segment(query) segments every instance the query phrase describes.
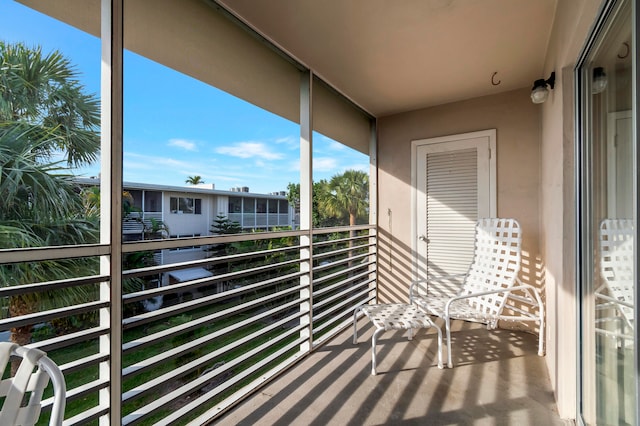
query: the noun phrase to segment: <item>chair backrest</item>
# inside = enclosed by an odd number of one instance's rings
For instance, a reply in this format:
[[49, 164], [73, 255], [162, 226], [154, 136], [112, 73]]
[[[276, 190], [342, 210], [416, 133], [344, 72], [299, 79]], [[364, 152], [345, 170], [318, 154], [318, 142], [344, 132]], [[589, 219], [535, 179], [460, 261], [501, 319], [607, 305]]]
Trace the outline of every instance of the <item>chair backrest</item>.
[[[475, 230], [475, 244], [473, 260], [467, 273], [459, 294], [464, 295], [511, 288], [515, 284], [520, 267], [521, 259], [521, 244], [522, 240], [520, 224], [514, 219], [502, 218], [487, 218], [478, 220]], [[500, 315], [503, 309], [508, 296], [505, 292], [467, 298], [468, 302], [473, 309], [488, 315]]]
[[0, 342], [0, 366], [3, 372], [11, 367], [11, 356], [21, 358], [20, 364], [14, 377], [10, 377], [0, 381], [0, 396], [5, 398], [0, 411], [0, 425], [33, 425], [37, 422], [40, 415], [42, 396], [50, 377], [54, 388], [54, 397], [49, 426], [61, 425], [64, 415], [66, 388], [64, 377], [57, 365], [41, 350], [23, 347], [13, 343], [5, 342]]
[[600, 268], [602, 277], [612, 298], [622, 303], [617, 305], [629, 326], [633, 327], [634, 315], [633, 305], [634, 299], [634, 225], [632, 219], [604, 219], [600, 224]]

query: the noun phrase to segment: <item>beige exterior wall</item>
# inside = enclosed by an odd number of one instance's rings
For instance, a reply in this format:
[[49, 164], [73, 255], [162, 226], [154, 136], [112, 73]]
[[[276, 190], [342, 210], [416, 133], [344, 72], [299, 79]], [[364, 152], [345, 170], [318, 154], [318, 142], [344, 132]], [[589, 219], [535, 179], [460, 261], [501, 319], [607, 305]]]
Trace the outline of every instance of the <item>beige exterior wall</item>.
[[540, 107], [531, 103], [528, 88], [496, 95], [479, 98], [381, 118], [378, 123], [379, 131], [378, 163], [379, 167], [379, 224], [380, 228], [379, 265], [379, 296], [381, 301], [407, 301], [409, 283], [413, 276], [412, 265], [413, 259], [411, 233], [411, 141], [415, 140], [490, 129], [497, 129], [497, 216], [517, 218], [523, 228], [523, 281], [536, 285], [542, 285], [538, 280], [542, 263], [540, 259], [539, 235], [540, 129]]

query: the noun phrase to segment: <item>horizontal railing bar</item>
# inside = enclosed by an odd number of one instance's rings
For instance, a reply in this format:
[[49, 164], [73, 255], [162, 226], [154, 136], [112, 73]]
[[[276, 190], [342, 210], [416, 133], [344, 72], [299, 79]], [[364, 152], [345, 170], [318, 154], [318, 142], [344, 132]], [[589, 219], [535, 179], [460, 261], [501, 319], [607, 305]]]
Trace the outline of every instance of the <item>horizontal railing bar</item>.
[[[298, 352], [275, 366], [253, 381], [220, 402], [197, 418], [188, 423], [188, 426], [200, 426], [204, 424], [208, 424], [213, 418], [234, 405], [248, 395], [254, 392], [260, 386], [269, 381], [273, 380], [299, 360], [306, 354]], [[216, 395], [228, 388], [217, 391]]]
[[[201, 357], [191, 361], [160, 376], [146, 382], [126, 392], [122, 396], [122, 400], [127, 401], [134, 400], [164, 385], [171, 380], [176, 380], [221, 357], [230, 351], [238, 348], [261, 336], [266, 330], [259, 330], [207, 354]], [[278, 343], [291, 335], [295, 334], [306, 325], [299, 325], [287, 333], [283, 333], [272, 339], [261, 346], [264, 350]], [[216, 368], [218, 375], [227, 371], [236, 365], [245, 361], [251, 358], [250, 352], [233, 359], [233, 364], [225, 362], [222, 366]]]
[[[352, 326], [353, 322], [353, 312], [350, 312], [346, 319], [345, 319], [328, 332], [317, 338], [313, 340], [313, 348], [315, 349], [321, 346], [342, 332], [347, 328]], [[374, 299], [370, 299], [366, 301], [367, 303]]]
[[[267, 265], [210, 277], [201, 278], [180, 283], [144, 290], [123, 295], [123, 301], [127, 303], [139, 300], [143, 300], [153, 296], [169, 294], [179, 292], [184, 292], [196, 288], [214, 284], [218, 282], [230, 280], [267, 271], [274, 268], [274, 266], [280, 267], [299, 263], [299, 260], [295, 259], [290, 261]], [[299, 274], [301, 272], [294, 272], [290, 275]]]
[[64, 335], [63, 335], [37, 342], [28, 344], [27, 347], [34, 348], [47, 352], [71, 346], [75, 344], [99, 338], [100, 336], [109, 334], [109, 327], [94, 327], [92, 328]]
[[62, 317], [66, 317], [83, 313], [109, 306], [109, 302], [101, 301], [97, 301], [75, 305], [68, 307], [59, 308], [36, 313], [22, 315], [16, 318], [0, 319], [0, 331], [6, 331], [12, 328], [16, 328], [48, 321]]
[[[352, 302], [368, 294], [370, 289], [366, 289], [361, 291], [353, 296], [329, 308], [321, 313], [313, 315], [313, 322], [315, 323], [343, 308], [350, 305], [354, 308], [358, 305], [352, 305]], [[314, 304], [314, 311], [317, 306]], [[318, 329], [314, 328], [314, 332]]]
[[73, 417], [63, 421], [63, 426], [71, 426], [82, 425], [90, 422], [99, 418], [100, 417], [109, 413], [109, 407], [104, 407], [96, 406], [84, 411]]
[[[184, 283], [180, 284], [172, 284], [160, 287], [152, 288], [127, 294], [122, 297], [125, 303], [129, 303], [157, 296], [162, 296], [175, 293], [183, 293], [195, 288], [207, 286], [219, 281], [228, 281], [227, 277], [233, 274], [225, 274], [223, 278], [222, 274], [215, 277], [202, 278]], [[268, 279], [268, 280], [246, 285], [232, 290], [228, 290], [221, 293], [217, 293], [207, 297], [215, 297], [222, 300], [252, 290], [262, 287], [266, 287], [278, 282], [288, 281], [297, 278], [304, 273], [297, 271], [288, 274]], [[233, 278], [237, 278], [234, 272]]]
[[363, 262], [361, 261], [372, 255], [368, 252], [365, 252], [347, 257], [341, 258], [331, 261], [326, 265], [319, 265], [314, 267], [314, 271], [320, 271], [324, 269], [330, 269], [340, 265], [346, 264], [351, 262], [358, 263], [357, 261]]
[[[67, 402], [75, 400], [83, 397], [92, 393], [108, 387], [109, 385], [109, 379], [98, 379], [71, 389], [67, 389], [66, 394], [66, 398]], [[43, 405], [44, 407], [44, 400]]]
[[243, 233], [213, 236], [188, 237], [184, 238], [163, 239], [129, 242], [123, 243], [122, 248], [123, 253], [130, 253], [139, 251], [158, 250], [191, 246], [198, 245], [210, 245], [259, 240], [265, 240], [290, 237], [296, 237], [307, 234], [305, 231], [288, 231], [249, 233]]
[[[345, 278], [345, 279], [334, 284], [324, 287], [313, 292], [314, 297], [321, 296], [345, 285], [364, 278], [368, 278], [366, 282], [368, 284], [369, 283], [375, 281], [375, 278], [369, 278], [370, 272], [369, 271], [365, 271], [354, 276]], [[365, 282], [360, 282], [356, 284], [359, 286]]]
[[[245, 358], [249, 358], [265, 350], [269, 345], [263, 344], [245, 353], [243, 358], [235, 358], [229, 362], [205, 374], [174, 390], [169, 393], [158, 398], [125, 417], [122, 422], [123, 425], [134, 424], [142, 420], [147, 416], [159, 408], [176, 400], [176, 399], [188, 394], [201, 387], [223, 372], [227, 371], [241, 363]], [[272, 355], [244, 370], [240, 375], [250, 370], [265, 360], [269, 360], [274, 356]], [[159, 425], [166, 421], [171, 423], [172, 414], [157, 423]], [[294, 342], [297, 347], [304, 339], [301, 338], [299, 343]], [[182, 407], [183, 409], [191, 404], [188, 404]], [[224, 382], [226, 383], [231, 382], [233, 379]], [[281, 340], [279, 336], [275, 341]], [[287, 350], [292, 349], [285, 346]]]
[[140, 268], [127, 270], [123, 272], [123, 276], [128, 278], [170, 272], [182, 269], [186, 269], [196, 267], [202, 267], [212, 265], [219, 263], [227, 263], [236, 262], [257, 257], [271, 255], [289, 251], [296, 252], [302, 247], [297, 245], [279, 249], [265, 250], [257, 252], [251, 252], [217, 257], [213, 257], [197, 260], [161, 265], [156, 265]]
[[29, 284], [15, 285], [0, 288], [0, 297], [6, 297], [24, 294], [47, 291], [70, 287], [92, 284], [109, 281], [110, 277], [107, 275], [94, 275], [82, 277]]
[[46, 352], [70, 346], [74, 344], [97, 338], [103, 335], [109, 334], [110, 330], [107, 326], [102, 327], [95, 327], [64, 335], [34, 343], [28, 345], [28, 347], [39, 349]]
[[100, 363], [109, 360], [109, 354], [97, 353], [59, 366], [60, 370], [65, 374], [68, 374]]
[[[157, 423], [157, 426], [170, 425], [182, 417], [188, 414], [192, 411], [230, 387], [244, 379], [287, 352], [288, 351], [295, 348], [307, 339], [301, 338], [289, 344], [255, 364], [247, 368], [234, 377], [182, 407]], [[261, 351], [261, 348], [257, 348], [251, 351], [252, 355]], [[205, 380], [211, 380], [208, 376]], [[215, 378], [215, 375], [210, 376]]]
[[[368, 284], [374, 280], [370, 278], [368, 281], [364, 281], [353, 286], [344, 288], [343, 290], [321, 300], [314, 304], [314, 308], [321, 308], [326, 305], [330, 304], [336, 300], [340, 300], [346, 295], [355, 291], [357, 291], [366, 286], [366, 290], [369, 291]], [[315, 301], [318, 298], [314, 298]]]
[[[368, 236], [365, 238], [358, 238], [362, 240], [362, 244], [355, 245], [350, 247], [342, 247], [334, 250], [321, 252], [314, 250], [313, 257], [316, 258], [323, 258], [333, 256], [340, 254], [347, 253], [351, 251], [363, 250], [367, 248], [375, 245], [375, 243], [370, 242]], [[320, 243], [314, 243], [313, 245], [314, 249], [318, 249], [320, 245], [321, 246], [334, 245], [340, 240], [332, 240], [328, 241], [324, 241]]]
[[364, 225], [344, 226], [321, 228], [313, 228], [312, 233], [314, 235], [318, 235], [334, 233], [354, 231], [371, 229], [375, 229], [375, 225], [366, 224]]
[[38, 247], [7, 249], [0, 249], [0, 264], [35, 262], [64, 259], [101, 256], [110, 254], [110, 245], [87, 244], [86, 245]]
[[[123, 329], [128, 329], [161, 319], [162, 319], [189, 311], [199, 307], [206, 306], [212, 301], [220, 298], [217, 293], [213, 295], [199, 298], [186, 302], [149, 312], [130, 317], [123, 320]], [[298, 284], [292, 287], [262, 298], [258, 299], [262, 302], [281, 296], [300, 290], [301, 286], [302, 285]], [[250, 301], [251, 304], [252, 306], [254, 301]]]
[[[314, 288], [318, 287], [326, 281], [330, 281], [340, 277], [350, 272], [354, 272], [365, 267], [370, 265], [365, 264], [363, 265], [357, 265], [350, 268], [342, 269], [339, 271], [328, 274], [322, 277], [314, 278], [313, 283]], [[355, 281], [359, 278], [363, 278], [367, 276], [372, 272], [367, 269], [351, 277], [348, 277], [336, 284], [331, 284], [330, 287], [324, 287], [313, 292], [314, 295], [320, 295], [331, 290], [326, 290], [334, 287], [338, 284], [345, 284], [351, 281]]]
[[[347, 237], [333, 240], [329, 240], [319, 241], [314, 242], [314, 248], [322, 248], [326, 246], [330, 246], [337, 245], [342, 247], [335, 250], [350, 249], [348, 248], [354, 249], [361, 248], [375, 244], [370, 241], [370, 237], [367, 233], [367, 235], [359, 235], [352, 237]], [[332, 251], [324, 252], [325, 251], [317, 253], [323, 255], [331, 252]], [[348, 244], [352, 244], [350, 248]]]
[[[168, 359], [176, 357], [188, 352], [197, 347], [202, 346], [212, 341], [249, 325], [263, 318], [269, 317], [282, 309], [278, 307], [267, 312], [267, 314], [263, 314], [258, 317], [251, 317], [227, 327], [204, 336], [180, 346], [131, 365], [123, 369], [122, 373], [123, 377], [128, 377], [143, 372], [156, 365]], [[292, 320], [300, 317], [305, 314], [297, 311], [296, 314], [286, 317], [262, 330], [263, 331], [271, 330]]]
[[[127, 352], [134, 349], [161, 341], [176, 335], [196, 328], [204, 325], [209, 322], [229, 316], [249, 309], [257, 305], [262, 304], [266, 300], [268, 301], [270, 297], [264, 297], [237, 306], [202, 317], [185, 324], [179, 325], [168, 330], [161, 331], [135, 340], [127, 343], [123, 345], [123, 352]], [[300, 300], [295, 300], [288, 303], [281, 306], [301, 304]], [[299, 285], [294, 288], [298, 291], [306, 286]]]

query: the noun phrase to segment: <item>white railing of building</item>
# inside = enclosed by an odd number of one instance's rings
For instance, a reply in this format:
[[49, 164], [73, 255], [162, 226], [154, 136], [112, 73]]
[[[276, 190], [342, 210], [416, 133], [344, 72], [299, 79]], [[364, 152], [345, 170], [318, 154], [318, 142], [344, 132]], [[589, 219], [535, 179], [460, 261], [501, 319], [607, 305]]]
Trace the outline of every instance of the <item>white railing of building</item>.
[[[97, 393], [110, 390], [108, 380], [100, 379], [99, 368], [107, 368], [112, 357], [121, 357], [123, 389], [121, 393], [123, 424], [172, 424], [176, 422], [198, 424], [208, 421], [307, 354], [301, 347], [307, 336], [312, 336], [312, 347], [317, 347], [348, 325], [355, 306], [375, 299], [375, 240], [370, 237], [375, 231], [371, 225], [314, 230], [311, 247], [301, 245], [303, 231], [293, 231], [134, 242], [122, 246], [126, 255], [197, 245], [207, 246], [211, 254], [208, 258], [169, 265], [137, 266], [124, 271], [123, 352], [112, 354], [100, 352], [98, 339], [111, 331], [97, 322], [98, 310], [110, 306], [110, 301], [101, 299], [97, 284], [110, 280], [109, 276], [94, 274], [61, 280], [2, 287], [0, 293], [3, 306], [27, 300], [34, 294], [40, 295], [38, 308], [0, 318], [0, 332], [15, 332], [35, 327], [30, 345], [45, 350], [62, 368], [68, 384], [66, 425], [83, 424], [109, 413], [109, 407], [100, 405]], [[90, 245], [91, 250], [64, 248], [0, 251], [0, 268], [17, 267], [16, 259], [28, 259], [34, 262], [62, 258], [62, 253], [78, 256], [93, 255], [96, 263], [107, 247]], [[300, 307], [309, 306], [310, 300], [304, 298], [300, 260], [301, 249], [312, 252], [313, 275], [310, 310]], [[172, 277], [180, 272], [193, 276], [183, 281]], [[168, 285], [158, 286], [161, 276], [170, 276]], [[45, 402], [45, 418], [51, 401]]]

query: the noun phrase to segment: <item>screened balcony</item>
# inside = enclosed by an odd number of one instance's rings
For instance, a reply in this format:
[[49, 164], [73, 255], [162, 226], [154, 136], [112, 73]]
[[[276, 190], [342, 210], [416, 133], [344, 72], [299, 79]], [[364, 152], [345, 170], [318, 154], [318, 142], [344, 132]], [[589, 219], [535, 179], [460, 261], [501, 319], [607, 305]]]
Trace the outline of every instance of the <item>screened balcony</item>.
[[[46, 350], [62, 367], [68, 384], [67, 424], [158, 424], [255, 423], [259, 418], [274, 424], [473, 422], [527, 424], [560, 422], [554, 400], [562, 401], [563, 417], [572, 417], [575, 361], [570, 331], [557, 309], [573, 296], [559, 258], [569, 265], [571, 252], [554, 222], [564, 216], [563, 227], [572, 228], [553, 177], [563, 173], [562, 157], [541, 130], [542, 110], [530, 101], [530, 83], [549, 71], [544, 61], [553, 27], [573, 28], [572, 11], [555, 2], [496, 2], [416, 1], [404, 9], [371, 8], [366, 14], [351, 4], [336, 2], [313, 9], [300, 2], [296, 13], [286, 13], [293, 1], [259, 9], [250, 1], [156, 1], [86, 0], [80, 8], [74, 1], [21, 0], [18, 4], [70, 31], [66, 38], [90, 53], [95, 89], [100, 95], [100, 155], [103, 161], [91, 175], [100, 176], [101, 196], [100, 226], [90, 243], [15, 244], [0, 250], [2, 314], [0, 330], [5, 338]], [[445, 242], [437, 256], [421, 253], [418, 216], [424, 179], [418, 179], [419, 141], [489, 129], [498, 140], [484, 155], [494, 162], [487, 174], [494, 187], [473, 199], [494, 203], [486, 214], [518, 218], [524, 229], [522, 280], [543, 290], [550, 317], [547, 358], [535, 355], [536, 330], [515, 326], [490, 333], [467, 323], [457, 323], [455, 369], [438, 370], [434, 365], [433, 334], [421, 332], [411, 343], [400, 332], [384, 334], [380, 341], [380, 376], [369, 376], [371, 326], [361, 319], [359, 345], [349, 343], [353, 307], [366, 302], [406, 302], [409, 281], [434, 266], [423, 267], [417, 259], [445, 261], [457, 258], [457, 246]], [[269, 205], [233, 211], [227, 202], [214, 206], [247, 229], [295, 223], [294, 230], [213, 236], [209, 228], [216, 217], [208, 217], [204, 232], [185, 229], [192, 217], [176, 214], [168, 235], [201, 237], [130, 241], [146, 237], [137, 218], [127, 224], [122, 209], [122, 184], [128, 180], [159, 184], [164, 175], [180, 170], [175, 186], [204, 169], [208, 183], [239, 185], [270, 184], [261, 194], [284, 190], [288, 181], [276, 180], [286, 170], [295, 169], [300, 199], [293, 216]], [[316, 225], [315, 184], [331, 178], [324, 168], [352, 166], [349, 149], [360, 156], [357, 169], [368, 174], [368, 206], [357, 226], [347, 222]], [[253, 133], [229, 136], [229, 129], [259, 131], [275, 122], [286, 130], [283, 135], [268, 135], [270, 144], [255, 144]], [[165, 125], [194, 116], [199, 122], [179, 129], [201, 131], [191, 140], [178, 138]], [[222, 97], [228, 110], [247, 104], [231, 121], [203, 107]], [[297, 158], [287, 163], [276, 153], [262, 147], [287, 147]], [[178, 148], [199, 153], [189, 161], [175, 161]], [[231, 171], [224, 164], [234, 155], [245, 162]], [[560, 72], [550, 100], [561, 99]], [[445, 206], [469, 225], [475, 218]], [[197, 249], [198, 259], [172, 261]], [[20, 26], [37, 35], [37, 22]], [[207, 150], [228, 157], [204, 158]], [[565, 172], [564, 188], [570, 187], [571, 173]], [[145, 180], [131, 176], [146, 170]], [[239, 181], [252, 173], [253, 182]]]

